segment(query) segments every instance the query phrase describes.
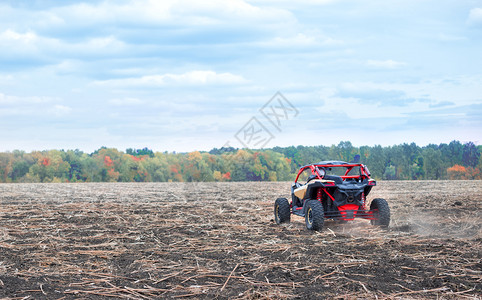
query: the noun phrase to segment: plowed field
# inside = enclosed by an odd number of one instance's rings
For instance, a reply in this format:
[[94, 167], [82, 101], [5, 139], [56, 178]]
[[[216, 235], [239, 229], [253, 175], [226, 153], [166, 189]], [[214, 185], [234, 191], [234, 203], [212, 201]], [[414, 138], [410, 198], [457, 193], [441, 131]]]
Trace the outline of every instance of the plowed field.
[[352, 299], [362, 298], [397, 299], [480, 299], [482, 292], [482, 215], [480, 211], [482, 200], [482, 181], [384, 181], [378, 183], [368, 198], [382, 197], [388, 200], [392, 213], [391, 227], [386, 230], [373, 227], [365, 219], [342, 224], [327, 220], [321, 233], [306, 231], [303, 218], [293, 216], [290, 224], [276, 225], [273, 220], [273, 202], [278, 197], [288, 197], [290, 183], [160, 183], [22, 184], [0, 184], [0, 298], [17, 299], [157, 299], [161, 298], [200, 299], [269, 299], [290, 298], [306, 299], [329, 298]]

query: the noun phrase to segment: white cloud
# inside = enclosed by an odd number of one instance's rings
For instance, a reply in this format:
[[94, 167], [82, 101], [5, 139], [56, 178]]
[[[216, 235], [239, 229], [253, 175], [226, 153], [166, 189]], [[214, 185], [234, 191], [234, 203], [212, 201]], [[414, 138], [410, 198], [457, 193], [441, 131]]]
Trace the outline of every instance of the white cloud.
[[407, 84], [403, 85], [397, 85], [383, 84], [375, 82], [347, 82], [340, 85], [336, 91], [326, 91], [326, 96], [325, 105], [318, 108], [320, 112], [324, 109], [333, 113], [344, 113], [351, 119], [368, 119], [378, 120], [386, 118], [405, 118], [413, 112], [427, 111], [431, 109], [433, 101], [420, 94], [420, 91]]
[[64, 116], [68, 114], [72, 111], [72, 108], [64, 105], [54, 105], [50, 110], [50, 112], [54, 114], [55, 116], [60, 117]]
[[[0, 61], [20, 61], [24, 64], [16, 64], [20, 68], [26, 68], [49, 64], [60, 64], [64, 60], [122, 58], [126, 60], [142, 57], [162, 57], [179, 61], [186, 57], [191, 61], [207, 56], [214, 56], [218, 49], [212, 49], [213, 46], [230, 47], [237, 42], [247, 45], [257, 45], [261, 41], [278, 36], [281, 41], [285, 38], [283, 33], [293, 30], [297, 21], [290, 11], [272, 6], [257, 6], [242, 0], [223, 1], [217, 0], [202, 2], [195, 0], [168, 0], [164, 1], [144, 0], [138, 1], [130, 0], [121, 2], [108, 0], [98, 3], [83, 3], [64, 5], [60, 3], [57, 7], [31, 10], [23, 8], [6, 6], [12, 16], [0, 21], [0, 28], [8, 28], [0, 33]], [[239, 50], [237, 46], [232, 53], [225, 49], [220, 55], [234, 57]], [[300, 43], [309, 43], [309, 37], [298, 35], [295, 42]]]
[[0, 75], [0, 81], [5, 82], [9, 81], [13, 81], [14, 79], [15, 78], [11, 75], [9, 74], [7, 75]]
[[16, 41], [27, 44], [32, 42], [36, 40], [37, 38], [36, 34], [30, 31], [25, 33], [19, 33], [14, 31], [10, 29], [8, 29], [0, 33], [0, 40], [7, 41]]
[[43, 104], [55, 101], [56, 99], [48, 97], [39, 97], [35, 96], [31, 97], [21, 97], [9, 95], [7, 95], [0, 93], [0, 105], [16, 105], [37, 104]]
[[482, 25], [482, 8], [474, 8], [472, 9], [471, 9], [468, 17], [467, 22], [469, 25]]
[[119, 98], [115, 99], [112, 99], [108, 102], [111, 104], [118, 106], [127, 106], [143, 104], [145, 102], [140, 99], [136, 98]]
[[291, 0], [248, 0], [248, 2], [255, 3], [261, 3], [265, 4], [268, 3], [273, 5], [274, 4], [294, 4], [298, 5], [302, 4], [309, 5], [325, 5], [334, 3], [340, 1], [338, 0], [299, 0], [295, 2]]
[[21, 96], [7, 95], [0, 93], [0, 115], [6, 118], [11, 118], [17, 116], [31, 116], [33, 121], [38, 118], [42, 118], [42, 116], [51, 115], [58, 117], [62, 117], [72, 112], [72, 107], [60, 104], [61, 100], [57, 98], [34, 96]]
[[342, 45], [343, 41], [319, 34], [298, 33], [291, 35], [286, 35], [286, 32], [283, 36], [279, 36], [272, 39], [268, 41], [264, 41], [259, 44], [263, 46], [276, 47], [287, 47], [291, 48], [310, 47], [329, 46], [333, 46]]
[[415, 102], [408, 106], [397, 106], [394, 110], [394, 107], [390, 105], [386, 106], [375, 103], [366, 103], [355, 98], [345, 98], [333, 97], [325, 101], [325, 105], [321, 107], [317, 107], [317, 109], [320, 113], [336, 115], [342, 113], [352, 120], [371, 120], [378, 123], [380, 119], [389, 118], [404, 118], [412, 112], [425, 110], [429, 107], [426, 103]]
[[70, 43], [65, 40], [43, 37], [31, 31], [23, 32], [18, 32], [10, 29], [0, 32], [0, 46], [2, 50], [0, 53], [0, 58], [3, 56], [8, 58], [15, 57], [19, 57], [23, 58], [27, 57], [39, 59], [41, 57], [45, 57], [51, 60], [55, 59], [61, 61], [65, 59], [76, 59], [87, 56], [94, 57], [100, 57], [111, 56], [119, 53], [125, 51], [126, 47], [124, 43], [112, 36], [97, 37], [89, 38], [82, 42]]
[[95, 38], [89, 39], [86, 43], [82, 43], [81, 45], [75, 45], [74, 43], [73, 47], [80, 47], [78, 46], [84, 45], [85, 48], [94, 50], [94, 51], [110, 49], [115, 49], [122, 48], [125, 44], [114, 37], [112, 36], [106, 36], [108, 37]]
[[[55, 8], [50, 11], [53, 15], [61, 17], [67, 25], [85, 25], [85, 20], [89, 19], [89, 24], [109, 24], [128, 25], [139, 24], [162, 25], [172, 24], [178, 27], [198, 26], [220, 24], [226, 21], [235, 22], [241, 20], [257, 20], [262, 22], [283, 21], [292, 17], [289, 11], [280, 9], [273, 7], [260, 7], [252, 5], [245, 1], [241, 0], [233, 0], [229, 1], [219, 0], [204, 1], [190, 0], [165, 0], [161, 1], [153, 0], [146, 0], [136, 1], [126, 1], [121, 4], [117, 1], [105, 1], [99, 4], [89, 4], [83, 3]], [[52, 18], [52, 24], [58, 24], [58, 18]]]
[[215, 85], [222, 85], [243, 84], [247, 82], [247, 80], [241, 76], [230, 73], [217, 73], [213, 71], [199, 70], [192, 71], [181, 74], [171, 74], [171, 73], [160, 75], [148, 75], [135, 78], [113, 79], [93, 82], [96, 85], [102, 86], [131, 87], [139, 87], [143, 86], [148, 87], [157, 87], [174, 85], [179, 86]]
[[[367, 138], [363, 133], [347, 130], [365, 124], [382, 128], [395, 122], [401, 126], [410, 114], [444, 109], [448, 111], [465, 104], [452, 118], [466, 119], [461, 116], [474, 103], [480, 103], [481, 87], [479, 50], [481, 45], [475, 25], [481, 24], [480, 8], [470, 9], [474, 2], [440, 3], [434, 0], [393, 3], [328, 0], [209, 0], [130, 0], [56, 1], [33, 1], [29, 6], [5, 0], [0, 6], [0, 94], [0, 126], [3, 130], [0, 140], [8, 144], [8, 133], [18, 136], [34, 127], [43, 126], [42, 130], [52, 132], [51, 148], [100, 146], [109, 142], [108, 137], [91, 139], [92, 130], [82, 140], [77, 137], [86, 128], [105, 128], [106, 134], [116, 134], [110, 145], [132, 147], [142, 130], [147, 147], [159, 139], [159, 150], [176, 150], [208, 147], [209, 140], [230, 138], [278, 89], [316, 124], [337, 113], [341, 118], [332, 120], [340, 129], [333, 139], [347, 133], [346, 139]], [[177, 140], [166, 134], [175, 131], [178, 136], [200, 137], [195, 143], [185, 138]], [[295, 131], [309, 130], [312, 126], [300, 118]], [[34, 144], [41, 143], [30, 134], [22, 138]], [[468, 26], [460, 26], [460, 10], [465, 8], [461, 20]], [[54, 130], [61, 119], [63, 131]], [[455, 76], [469, 76], [470, 80], [459, 80]], [[304, 143], [291, 137], [289, 143]], [[25, 97], [30, 94], [53, 97]], [[314, 108], [323, 105], [319, 115]], [[415, 133], [425, 132], [422, 125]], [[410, 10], [413, 14], [399, 14]], [[17, 145], [24, 145], [19, 137]]]
[[2, 49], [0, 53], [0, 61], [2, 57], [6, 60], [10, 60], [13, 58], [19, 58], [24, 61], [25, 57], [35, 57], [39, 54], [38, 46], [40, 39], [34, 32], [30, 31], [23, 32], [18, 32], [11, 29], [6, 29], [0, 33], [0, 48]]
[[438, 39], [444, 42], [455, 42], [467, 40], [467, 38], [463, 36], [459, 36], [447, 34], [440, 33], [438, 36]]
[[405, 66], [406, 64], [405, 62], [401, 62], [392, 60], [368, 60], [366, 63], [366, 65], [373, 68], [386, 69], [396, 69]]

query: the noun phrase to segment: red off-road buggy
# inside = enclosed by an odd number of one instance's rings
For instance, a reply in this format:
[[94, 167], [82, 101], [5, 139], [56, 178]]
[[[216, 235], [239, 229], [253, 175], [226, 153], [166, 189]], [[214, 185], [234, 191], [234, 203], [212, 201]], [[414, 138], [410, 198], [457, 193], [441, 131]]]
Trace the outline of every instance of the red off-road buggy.
[[[387, 227], [390, 222], [390, 210], [387, 201], [382, 198], [376, 198], [371, 201], [369, 209], [367, 209], [366, 198], [374, 185], [376, 187], [376, 181], [370, 178], [370, 172], [365, 165], [358, 163], [349, 163], [341, 161], [324, 161], [301, 167], [294, 182], [291, 187], [291, 203], [285, 198], [279, 198], [275, 200], [274, 213], [276, 223], [290, 222], [291, 213], [305, 218], [306, 227], [310, 230], [322, 230], [325, 218], [343, 221], [350, 221], [358, 218], [369, 219], [372, 225]], [[306, 183], [297, 182], [306, 176]]]

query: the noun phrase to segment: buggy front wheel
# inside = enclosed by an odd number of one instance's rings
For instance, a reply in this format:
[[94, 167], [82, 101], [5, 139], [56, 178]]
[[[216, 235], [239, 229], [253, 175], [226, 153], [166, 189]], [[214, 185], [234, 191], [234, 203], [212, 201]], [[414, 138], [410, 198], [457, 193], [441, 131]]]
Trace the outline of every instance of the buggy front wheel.
[[289, 223], [290, 221], [291, 216], [290, 205], [287, 199], [285, 198], [279, 198], [275, 200], [274, 212], [275, 222], [278, 224], [285, 223]]
[[323, 227], [324, 223], [324, 211], [323, 206], [319, 201], [315, 200], [311, 200], [306, 203], [305, 217], [305, 221], [307, 229], [310, 230], [321, 231]]
[[388, 227], [390, 222], [390, 209], [388, 204], [386, 200], [382, 198], [376, 198], [371, 202], [370, 206], [370, 210], [373, 214], [373, 219], [371, 220], [371, 224], [383, 227]]

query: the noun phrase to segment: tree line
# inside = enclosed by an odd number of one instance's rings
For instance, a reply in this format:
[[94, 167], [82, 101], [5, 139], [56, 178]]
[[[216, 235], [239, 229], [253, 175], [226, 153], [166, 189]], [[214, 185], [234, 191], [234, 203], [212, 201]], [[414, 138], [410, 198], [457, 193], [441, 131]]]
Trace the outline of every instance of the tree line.
[[124, 152], [116, 149], [103, 147], [90, 154], [79, 150], [57, 150], [25, 152], [18, 150], [0, 153], [0, 182], [6, 183], [25, 182], [185, 182], [208, 181], [289, 181], [294, 179], [300, 166], [324, 160], [340, 160], [350, 162], [356, 154], [361, 156], [361, 162], [367, 165], [375, 179], [390, 180], [427, 180], [450, 179], [482, 179], [482, 146], [476, 146], [472, 141], [464, 144], [454, 140], [448, 144], [431, 145], [420, 147], [414, 143], [383, 147], [379, 145], [355, 147], [347, 140], [336, 145], [326, 146], [305, 146], [277, 147], [257, 150], [228, 148], [213, 149], [207, 153], [197, 151], [186, 153], [155, 152], [147, 148], [139, 149], [128, 149]]

